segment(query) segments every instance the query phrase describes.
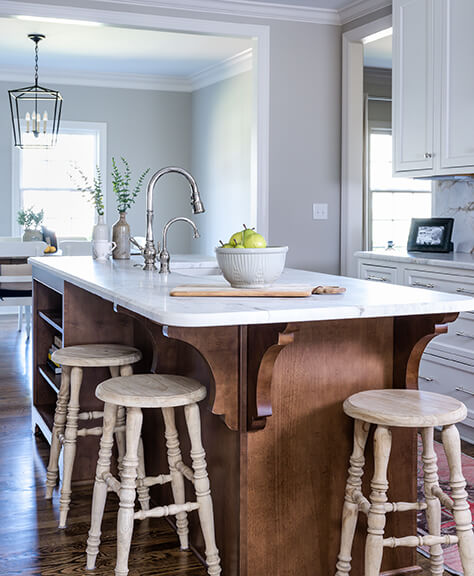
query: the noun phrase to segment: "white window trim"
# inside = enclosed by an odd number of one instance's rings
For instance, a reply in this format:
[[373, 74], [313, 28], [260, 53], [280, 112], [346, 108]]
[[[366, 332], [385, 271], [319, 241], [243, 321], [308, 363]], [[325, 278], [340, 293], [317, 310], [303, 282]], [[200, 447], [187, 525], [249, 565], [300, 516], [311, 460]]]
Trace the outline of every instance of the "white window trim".
[[[95, 131], [98, 137], [98, 141], [96, 165], [98, 165], [101, 172], [104, 195], [104, 206], [106, 209], [107, 169], [107, 124], [103, 122], [62, 121], [60, 128], [65, 131], [74, 130], [75, 133]], [[17, 222], [17, 212], [21, 209], [20, 194], [19, 173], [20, 169], [20, 150], [14, 146], [12, 140], [12, 199], [11, 236], [20, 236], [22, 232], [21, 226]]]

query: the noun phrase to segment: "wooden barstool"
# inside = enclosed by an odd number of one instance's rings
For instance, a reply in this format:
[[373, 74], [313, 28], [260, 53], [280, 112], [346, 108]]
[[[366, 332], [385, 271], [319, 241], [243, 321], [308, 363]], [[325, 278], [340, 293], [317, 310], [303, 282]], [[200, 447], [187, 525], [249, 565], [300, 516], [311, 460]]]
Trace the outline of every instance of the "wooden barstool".
[[[138, 349], [129, 346], [114, 344], [87, 344], [66, 347], [56, 350], [51, 357], [53, 361], [62, 366], [61, 384], [58, 394], [53, 426], [49, 462], [47, 470], [46, 489], [46, 498], [51, 499], [58, 478], [60, 449], [64, 446], [62, 483], [61, 487], [59, 528], [65, 528], [71, 499], [71, 480], [76, 451], [77, 436], [99, 435], [103, 432], [101, 427], [78, 429], [78, 420], [95, 420], [103, 417], [103, 411], [84, 412], [80, 413], [79, 398], [82, 381], [83, 368], [94, 367], [108, 367], [112, 377], [132, 375], [131, 365], [139, 361], [143, 356]], [[119, 435], [117, 443], [119, 449], [123, 452], [124, 444], [124, 411], [119, 415], [117, 432]]]
[[[350, 396], [343, 404], [344, 412], [355, 419], [354, 444], [346, 487], [343, 514], [340, 551], [336, 568], [336, 576], [348, 576], [351, 568], [351, 551], [359, 510], [369, 516], [365, 552], [365, 576], [379, 576], [384, 547], [412, 546], [430, 546], [431, 574], [437, 576], [443, 575], [443, 554], [441, 545], [457, 543], [465, 576], [474, 576], [474, 539], [471, 514], [467, 500], [466, 483], [462, 473], [460, 440], [458, 431], [454, 424], [465, 419], [467, 410], [463, 403], [447, 396], [428, 392], [395, 389], [366, 391]], [[423, 463], [425, 502], [407, 503], [387, 502], [387, 470], [391, 448], [391, 427], [421, 428], [423, 444]], [[429, 535], [384, 538], [386, 512], [426, 510]], [[434, 426], [442, 426], [442, 438], [450, 472], [451, 497], [444, 493], [439, 485], [437, 461], [433, 443]], [[368, 500], [362, 493], [362, 482], [365, 446], [371, 424], [376, 425], [374, 436], [374, 473], [371, 483], [371, 493]], [[452, 511], [456, 526], [456, 536], [440, 536], [441, 516], [441, 503]]]
[[[177, 529], [181, 549], [188, 549], [188, 529], [187, 512], [197, 509], [204, 539], [208, 575], [216, 576], [221, 573], [220, 560], [215, 540], [213, 508], [204, 449], [202, 445], [199, 408], [197, 403], [206, 397], [206, 388], [195, 380], [177, 375], [145, 374], [111, 379], [101, 383], [96, 390], [97, 397], [105, 402], [103, 432], [101, 440], [92, 502], [91, 525], [87, 542], [87, 569], [94, 569], [100, 543], [101, 525], [107, 494], [111, 490], [119, 494], [120, 504], [117, 523], [117, 558], [115, 576], [126, 576], [128, 572], [128, 560], [133, 530], [134, 519], [175, 515], [177, 520]], [[161, 408], [164, 421], [169, 473], [155, 477], [137, 478], [138, 450], [143, 417], [141, 408]], [[171, 482], [174, 504], [156, 507], [147, 511], [134, 512], [136, 484], [150, 486]], [[117, 412], [120, 406], [126, 406], [126, 451], [122, 464], [121, 482], [114, 478], [110, 472], [110, 463]], [[192, 469], [183, 464], [175, 421], [174, 407], [184, 406], [185, 417], [191, 444]], [[194, 484], [196, 502], [185, 502], [184, 479]]]

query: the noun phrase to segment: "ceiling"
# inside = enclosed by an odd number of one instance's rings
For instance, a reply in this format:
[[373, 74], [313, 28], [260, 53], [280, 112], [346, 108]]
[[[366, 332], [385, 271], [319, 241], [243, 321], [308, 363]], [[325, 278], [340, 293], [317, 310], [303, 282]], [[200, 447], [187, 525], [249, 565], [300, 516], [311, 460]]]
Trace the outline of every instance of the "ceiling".
[[390, 35], [364, 45], [364, 66], [380, 68], [392, 68], [392, 35]]
[[47, 37], [39, 45], [39, 73], [45, 75], [66, 72], [70, 75], [74, 73], [84, 73], [156, 76], [190, 77], [251, 48], [251, 40], [247, 38], [224, 37], [105, 26], [92, 27], [74, 24], [23, 21], [13, 17], [0, 19], [0, 71], [5, 78], [10, 70], [17, 77], [23, 72], [33, 79], [34, 63], [34, 43], [26, 37], [31, 33], [41, 33]]

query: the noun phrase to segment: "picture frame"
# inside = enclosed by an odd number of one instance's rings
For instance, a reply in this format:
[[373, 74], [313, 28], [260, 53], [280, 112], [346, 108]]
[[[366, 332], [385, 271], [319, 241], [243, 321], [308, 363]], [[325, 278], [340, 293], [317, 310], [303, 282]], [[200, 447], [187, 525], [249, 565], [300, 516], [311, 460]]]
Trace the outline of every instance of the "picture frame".
[[407, 245], [407, 251], [430, 252], [435, 252], [446, 253], [453, 251], [453, 244], [451, 240], [454, 223], [454, 218], [428, 218], [424, 219], [418, 218], [412, 218]]

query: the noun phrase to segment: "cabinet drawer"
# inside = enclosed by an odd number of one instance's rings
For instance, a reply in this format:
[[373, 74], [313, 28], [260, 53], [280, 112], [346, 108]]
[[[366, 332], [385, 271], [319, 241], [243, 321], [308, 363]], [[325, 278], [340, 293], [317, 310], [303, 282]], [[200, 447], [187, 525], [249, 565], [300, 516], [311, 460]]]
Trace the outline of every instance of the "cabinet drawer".
[[448, 330], [447, 334], [440, 335], [434, 338], [427, 346], [426, 352], [430, 354], [450, 357], [454, 360], [469, 364], [474, 366], [474, 312], [466, 312], [461, 314], [455, 322], [448, 324]]
[[421, 390], [445, 394], [455, 398], [463, 402], [469, 411], [465, 423], [474, 428], [474, 367], [463, 364], [459, 362], [454, 362], [425, 353], [420, 363], [418, 384]]
[[370, 264], [360, 263], [359, 276], [361, 279], [368, 280], [376, 282], [389, 283], [397, 283], [397, 267], [381, 266]]
[[[443, 292], [456, 293], [468, 296], [474, 296], [474, 277], [425, 271], [414, 269], [404, 269], [404, 283], [410, 286], [434, 290]], [[474, 307], [474, 298], [473, 300], [473, 309]]]

